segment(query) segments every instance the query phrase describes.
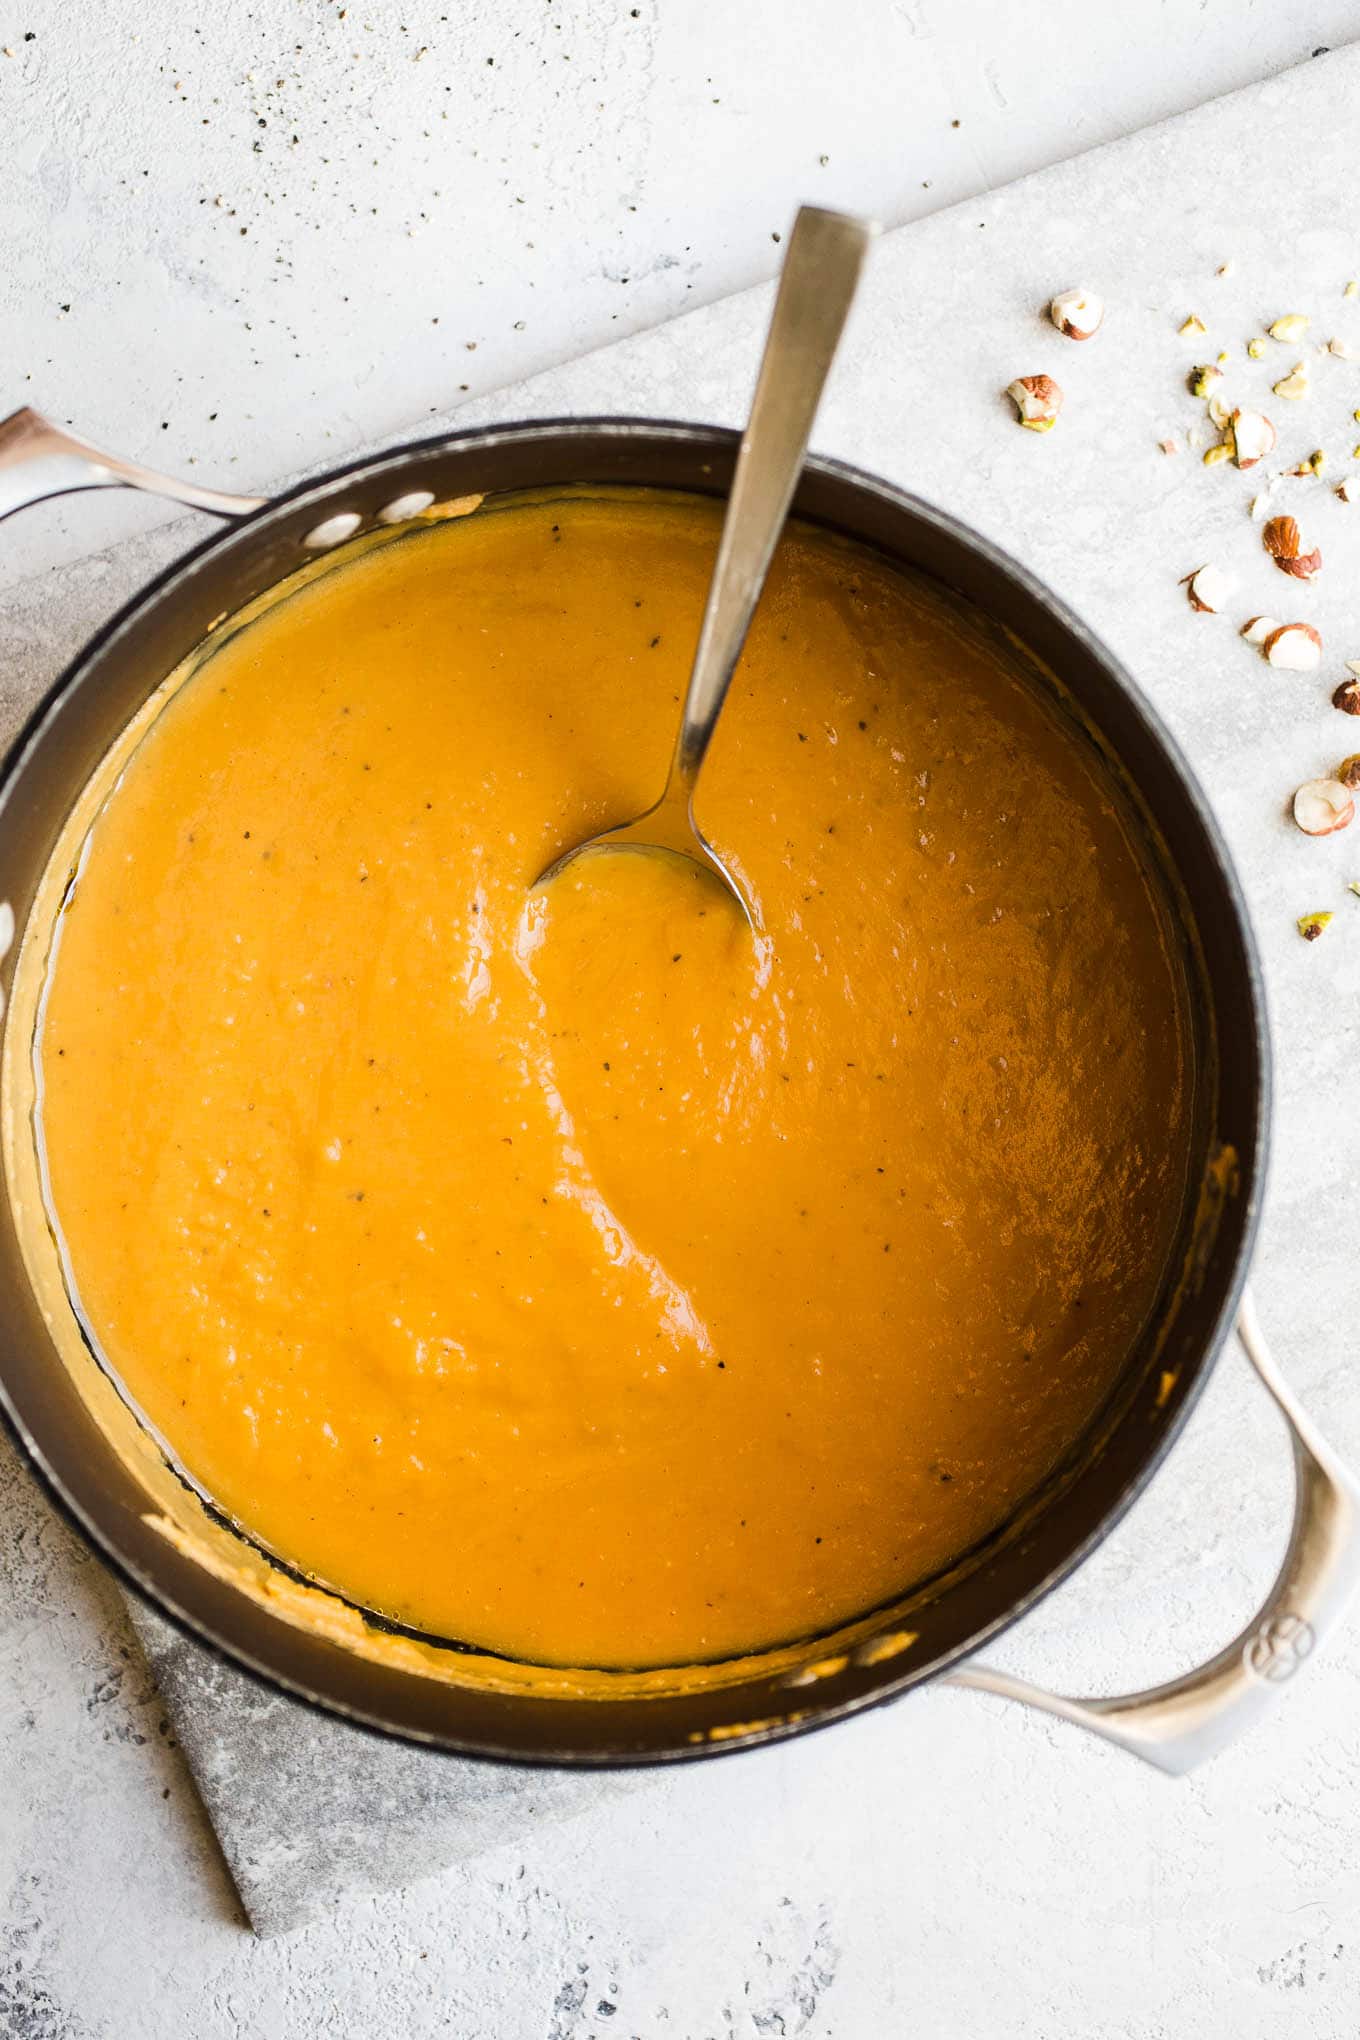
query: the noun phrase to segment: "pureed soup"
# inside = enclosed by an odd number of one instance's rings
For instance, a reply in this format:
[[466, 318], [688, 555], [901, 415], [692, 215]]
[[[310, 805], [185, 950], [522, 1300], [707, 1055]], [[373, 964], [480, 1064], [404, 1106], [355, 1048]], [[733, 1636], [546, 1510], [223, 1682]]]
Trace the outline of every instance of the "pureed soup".
[[654, 799], [664, 775], [717, 540], [717, 512], [687, 499], [577, 497], [436, 523], [338, 564], [225, 639], [152, 721], [94, 821], [51, 946], [37, 1054], [50, 1209], [87, 1335], [193, 1481], [270, 1551], [354, 1602], [421, 1631], [544, 1664], [637, 1667], [691, 1664], [823, 1632], [930, 1577], [1005, 1523], [1070, 1450], [1109, 1394], [1163, 1282], [1185, 1195], [1191, 1074], [1182, 982], [1158, 885], [1101, 762], [999, 638], [923, 581], [798, 527], [783, 542], [701, 785], [700, 821], [759, 902], [757, 935], [712, 883], [665, 855], [602, 853], [529, 890], [559, 849]]

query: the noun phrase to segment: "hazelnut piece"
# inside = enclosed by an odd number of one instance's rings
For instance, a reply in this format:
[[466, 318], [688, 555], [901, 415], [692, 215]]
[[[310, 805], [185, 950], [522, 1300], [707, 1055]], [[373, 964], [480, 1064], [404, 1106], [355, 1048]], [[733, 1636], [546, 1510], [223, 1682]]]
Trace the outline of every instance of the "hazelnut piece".
[[1239, 635], [1251, 644], [1262, 645], [1279, 627], [1277, 620], [1272, 617], [1262, 615], [1250, 618], [1242, 627]]
[[1256, 464], [1275, 447], [1277, 434], [1271, 420], [1262, 413], [1237, 409], [1232, 414], [1233, 457], [1239, 470], [1244, 470]]
[[1303, 833], [1315, 837], [1334, 833], [1348, 826], [1354, 817], [1355, 807], [1351, 791], [1336, 778], [1323, 778], [1306, 782], [1297, 789], [1293, 798], [1293, 819]]
[[1322, 636], [1310, 625], [1303, 622], [1291, 622], [1277, 627], [1263, 640], [1262, 653], [1267, 662], [1279, 669], [1295, 671], [1313, 671], [1321, 664]]
[[1206, 613], [1216, 613], [1224, 608], [1236, 585], [1232, 577], [1216, 565], [1206, 564], [1185, 577], [1183, 583], [1187, 588], [1188, 598], [1193, 609]]
[[1348, 714], [1360, 716], [1360, 678], [1352, 677], [1342, 682], [1330, 696], [1333, 706]]
[[1056, 294], [1049, 305], [1049, 317], [1056, 328], [1066, 336], [1078, 340], [1088, 339], [1098, 330], [1103, 321], [1104, 309], [1103, 300], [1083, 287], [1075, 287]]
[[1322, 563], [1320, 551], [1315, 547], [1305, 553], [1297, 521], [1289, 516], [1275, 516], [1266, 521], [1262, 532], [1263, 544], [1280, 570], [1296, 578], [1311, 579], [1319, 572]]
[[1360, 789], [1360, 752], [1347, 757], [1338, 767], [1335, 776], [1336, 780], [1353, 793]]
[[1042, 374], [1018, 379], [1008, 386], [1006, 393], [1016, 405], [1019, 423], [1027, 429], [1044, 432], [1052, 429], [1063, 403], [1063, 392], [1051, 376]]

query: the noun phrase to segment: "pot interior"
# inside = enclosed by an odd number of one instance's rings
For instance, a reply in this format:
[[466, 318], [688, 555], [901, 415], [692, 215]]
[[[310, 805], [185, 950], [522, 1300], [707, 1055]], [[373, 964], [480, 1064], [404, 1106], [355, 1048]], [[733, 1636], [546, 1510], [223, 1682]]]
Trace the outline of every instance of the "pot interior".
[[[654, 1760], [738, 1746], [838, 1716], [930, 1676], [971, 1651], [1064, 1576], [1139, 1490], [1182, 1420], [1229, 1323], [1254, 1227], [1265, 1111], [1264, 1029], [1258, 980], [1240, 898], [1213, 823], [1170, 745], [1109, 655], [1022, 571], [936, 512], [869, 478], [817, 461], [803, 475], [794, 514], [929, 576], [1008, 635], [1071, 725], [1072, 742], [1094, 747], [1160, 878], [1177, 936], [1195, 1042], [1194, 1166], [1162, 1295], [1107, 1405], [1059, 1467], [1009, 1523], [940, 1576], [831, 1633], [740, 1660], [647, 1673], [551, 1673], [397, 1627], [318, 1589], [256, 1546], [188, 1485], [102, 1372], [56, 1288], [36, 1277], [23, 1237], [38, 1195], [22, 1135], [32, 1110], [19, 1079], [36, 1017], [37, 981], [4, 965], [12, 1006], [6, 1041], [6, 1203], [0, 1215], [0, 1388], [20, 1439], [65, 1505], [104, 1554], [176, 1619], [290, 1689], [387, 1730], [469, 1751], [547, 1761]], [[158, 685], [289, 576], [328, 570], [304, 543], [328, 517], [358, 514], [360, 548], [385, 534], [383, 510], [415, 491], [448, 500], [594, 487], [725, 493], [736, 440], [717, 431], [607, 421], [506, 429], [404, 450], [304, 488], [193, 553], [114, 621], [61, 682], [13, 751], [0, 794], [0, 893], [25, 928], [54, 848], [82, 791]]]

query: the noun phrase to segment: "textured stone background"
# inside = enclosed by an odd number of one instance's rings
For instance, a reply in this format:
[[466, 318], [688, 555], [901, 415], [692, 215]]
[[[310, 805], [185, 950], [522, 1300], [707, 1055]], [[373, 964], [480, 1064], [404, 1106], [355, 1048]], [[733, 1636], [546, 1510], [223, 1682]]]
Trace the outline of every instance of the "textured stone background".
[[[346, 1901], [305, 1933], [261, 1944], [247, 1938], [117, 1594], [4, 1457], [0, 1473], [0, 2030], [27, 2040], [332, 2035], [858, 2035], [1348, 2036], [1360, 2025], [1358, 1639], [1344, 1635], [1267, 1725], [1189, 1784], [1175, 1787], [1071, 1731], [947, 1691], [798, 1745], [667, 1776], [393, 1896]], [[1344, 20], [1221, 6], [1126, 10], [1105, 29], [1060, 5], [1043, 34], [980, 35], [981, 9], [881, 8], [848, 47], [842, 10], [750, 8], [738, 29], [717, 8], [563, 10], [561, 73], [539, 12], [407, 12], [410, 71], [395, 14], [284, 4], [189, 29], [156, 0], [130, 26], [70, 5], [4, 16], [3, 357], [15, 389], [133, 452], [259, 482], [449, 405], [467, 380], [475, 418], [500, 411], [492, 386], [615, 332], [767, 270], [768, 240], [828, 152], [826, 196], [874, 205], [891, 219], [1070, 147], [1330, 40]], [[1315, 683], [1269, 675], [1214, 620], [1190, 618], [1175, 578], [1208, 556], [1237, 568], [1250, 607], [1275, 598], [1240, 506], [1247, 483], [1153, 454], [1155, 432], [1187, 415], [1173, 325], [1193, 304], [1229, 346], [1295, 298], [1329, 308], [1360, 247], [1353, 177], [1357, 62], [1344, 55], [1147, 143], [923, 225], [884, 250], [820, 442], [924, 488], [1026, 552], [1132, 661], [1201, 769], [1242, 862], [1266, 953], [1280, 1058], [1281, 1137], [1257, 1288], [1281, 1358], [1338, 1444], [1360, 1459], [1360, 1403], [1352, 1378], [1358, 1178], [1344, 1130], [1356, 1122], [1360, 940], [1342, 920], [1315, 949], [1299, 944], [1291, 919], [1351, 873], [1343, 839], [1309, 846], [1281, 821], [1283, 794], [1343, 746]], [[1287, 1463], [1276, 1425], [1241, 1364], [1225, 1361], [1169, 1471], [1091, 1566], [998, 1654], [1018, 1669], [1077, 1687], [1159, 1676], [1221, 1639], [1257, 1597], [1282, 1543]], [[78, 559], [130, 506], [83, 503], [5, 527], [0, 692], [8, 714], [169, 539]], [[737, 302], [541, 383], [533, 408], [653, 408], [731, 417], [747, 380], [758, 307]], [[1329, 570], [1307, 607], [1349, 657], [1359, 533], [1326, 498], [1317, 513]], [[1033, 321], [1035, 301], [1082, 270], [1111, 297], [1111, 326], [1091, 349], [1062, 351]], [[1048, 441], [1015, 432], [993, 393], [1015, 371], [1068, 365], [1069, 414]], [[294, 72], [318, 119], [278, 168], [248, 94]], [[1360, 370], [1337, 367], [1292, 435], [1336, 448], [1360, 397]], [[409, 259], [402, 210], [453, 164], [470, 178]], [[605, 291], [613, 234], [627, 255], [689, 245], [694, 274], [662, 267]], [[456, 140], [424, 136], [445, 83]], [[415, 326], [423, 296], [445, 305], [437, 340]]]

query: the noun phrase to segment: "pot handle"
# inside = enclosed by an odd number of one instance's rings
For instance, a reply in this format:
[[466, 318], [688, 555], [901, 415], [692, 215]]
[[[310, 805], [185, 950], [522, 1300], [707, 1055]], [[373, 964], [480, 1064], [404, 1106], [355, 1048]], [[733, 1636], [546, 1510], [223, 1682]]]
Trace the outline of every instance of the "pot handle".
[[1289, 1544], [1278, 1575], [1258, 1615], [1210, 1661], [1168, 1683], [1129, 1695], [1080, 1699], [1058, 1695], [985, 1665], [966, 1665], [946, 1675], [949, 1682], [1017, 1700], [1085, 1727], [1173, 1775], [1184, 1775], [1231, 1742], [1276, 1700], [1279, 1691], [1334, 1625], [1360, 1577], [1360, 1487], [1323, 1440], [1286, 1386], [1266, 1347], [1250, 1296], [1244, 1293], [1236, 1324], [1238, 1338], [1290, 1430], [1296, 1478], [1295, 1514]]
[[261, 508], [268, 499], [235, 495], [182, 482], [135, 463], [106, 454], [59, 428], [33, 409], [23, 408], [0, 422], [0, 521], [19, 510], [50, 497], [97, 488], [120, 486], [131, 487], [224, 517], [243, 515]]

